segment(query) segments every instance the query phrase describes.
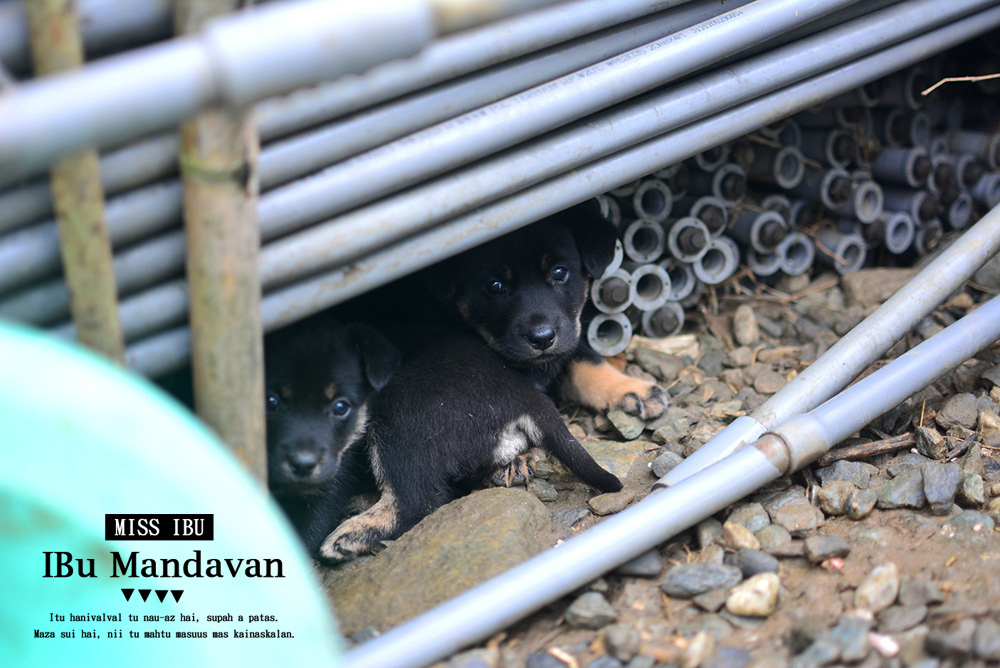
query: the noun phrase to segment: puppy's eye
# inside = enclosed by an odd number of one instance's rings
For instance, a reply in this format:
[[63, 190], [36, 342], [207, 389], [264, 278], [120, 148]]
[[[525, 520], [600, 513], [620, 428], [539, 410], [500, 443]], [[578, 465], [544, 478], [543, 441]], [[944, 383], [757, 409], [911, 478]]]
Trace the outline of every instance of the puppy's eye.
[[275, 393], [268, 393], [266, 396], [266, 407], [268, 412], [273, 412], [278, 410], [280, 406], [280, 401], [278, 397]]
[[562, 283], [568, 280], [569, 274], [569, 270], [565, 267], [561, 266], [557, 266], [552, 269], [551, 274], [551, 278], [554, 282], [558, 283]]
[[504, 285], [501, 281], [497, 280], [492, 280], [494, 281], [489, 281], [484, 284], [484, 289], [486, 293], [494, 296], [502, 294], [504, 290]]
[[332, 405], [332, 413], [334, 417], [341, 419], [346, 418], [351, 412], [353, 408], [351, 402], [345, 399], [339, 399]]

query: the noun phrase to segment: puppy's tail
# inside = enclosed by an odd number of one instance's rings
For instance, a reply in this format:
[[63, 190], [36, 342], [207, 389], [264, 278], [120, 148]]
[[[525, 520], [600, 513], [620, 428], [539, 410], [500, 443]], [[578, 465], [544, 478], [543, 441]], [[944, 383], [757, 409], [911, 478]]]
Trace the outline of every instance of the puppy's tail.
[[561, 462], [575, 475], [586, 484], [603, 492], [616, 492], [621, 490], [623, 486], [618, 477], [601, 467], [569, 431], [560, 418], [547, 436], [544, 448]]

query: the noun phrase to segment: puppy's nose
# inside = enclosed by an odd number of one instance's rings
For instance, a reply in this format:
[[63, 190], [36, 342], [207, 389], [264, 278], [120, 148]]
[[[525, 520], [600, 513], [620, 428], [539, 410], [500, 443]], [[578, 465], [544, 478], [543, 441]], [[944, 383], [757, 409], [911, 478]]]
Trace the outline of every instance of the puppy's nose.
[[553, 345], [556, 335], [554, 329], [548, 325], [541, 325], [533, 327], [527, 334], [526, 337], [530, 345], [537, 350], [544, 351]]
[[315, 469], [319, 462], [319, 453], [309, 450], [297, 450], [288, 454], [286, 459], [293, 474], [302, 477], [306, 477]]

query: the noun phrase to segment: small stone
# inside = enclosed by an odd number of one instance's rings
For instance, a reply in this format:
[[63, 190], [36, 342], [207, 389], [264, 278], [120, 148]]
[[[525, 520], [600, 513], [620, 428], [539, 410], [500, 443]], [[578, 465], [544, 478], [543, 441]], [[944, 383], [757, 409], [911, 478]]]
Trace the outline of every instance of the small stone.
[[779, 568], [779, 563], [777, 559], [771, 555], [756, 549], [741, 549], [739, 551], [726, 555], [724, 563], [738, 568], [745, 579], [757, 574], [766, 572], [777, 573]]
[[933, 427], [926, 427], [922, 426], [915, 429], [915, 438], [917, 451], [922, 455], [931, 459], [938, 460], [944, 459], [947, 452], [947, 445], [942, 435]]
[[992, 532], [995, 527], [995, 522], [990, 516], [980, 512], [971, 510], [965, 510], [946, 521], [946, 524], [958, 529], [982, 533]]
[[730, 591], [727, 587], [709, 591], [694, 597], [692, 600], [695, 604], [704, 610], [713, 613], [717, 612], [724, 606]]
[[755, 575], [733, 588], [726, 602], [726, 610], [735, 615], [755, 617], [765, 617], [771, 614], [776, 607], [780, 584], [777, 574], [768, 572]]
[[746, 650], [742, 648], [730, 647], [721, 647], [714, 655], [709, 657], [700, 664], [700, 668], [748, 668], [752, 665], [760, 667], [760, 663], [755, 663], [754, 657]]
[[690, 433], [690, 438], [705, 444], [725, 428], [725, 423], [714, 420], [701, 420]]
[[871, 623], [866, 620], [854, 617], [842, 617], [829, 633], [828, 639], [838, 647], [841, 662], [850, 663], [855, 663], [862, 660], [870, 651], [869, 634]]
[[956, 499], [959, 505], [968, 508], [976, 508], [981, 507], [986, 503], [984, 484], [982, 477], [980, 475], [966, 472], [963, 476], [961, 486], [959, 487]]
[[872, 490], [864, 489], [854, 492], [849, 498], [847, 512], [848, 517], [854, 520], [861, 520], [868, 516], [874, 508], [878, 500], [878, 494]]
[[995, 412], [989, 411], [980, 411], [978, 418], [978, 429], [982, 443], [986, 447], [995, 449], [1000, 447], [1000, 417]]
[[772, 552], [776, 549], [789, 544], [793, 541], [791, 535], [784, 527], [772, 524], [766, 527], [756, 534], [761, 544], [761, 549], [766, 552]]
[[498, 668], [500, 661], [499, 653], [494, 650], [479, 648], [460, 653], [452, 657], [446, 664], [447, 668]]
[[819, 617], [808, 616], [808, 610], [805, 617], [798, 618], [792, 625], [786, 638], [786, 643], [793, 652], [800, 653], [804, 651], [825, 633], [827, 629], [826, 623]]
[[697, 668], [710, 656], [715, 653], [717, 645], [717, 640], [715, 636], [706, 631], [700, 631], [692, 637], [688, 645], [683, 651], [681, 659], [681, 668]]
[[810, 562], [818, 564], [825, 560], [830, 558], [846, 556], [850, 551], [850, 545], [845, 539], [839, 536], [832, 536], [814, 535], [805, 539], [805, 553]]
[[727, 354], [723, 350], [715, 348], [708, 348], [703, 350], [702, 356], [697, 360], [697, 367], [704, 371], [710, 377], [717, 377], [722, 369], [723, 361]]
[[846, 514], [848, 506], [848, 501], [852, 493], [858, 489], [853, 483], [845, 480], [833, 480], [821, 487], [817, 488], [817, 500], [822, 511], [828, 515], [837, 516]]
[[816, 470], [816, 476], [824, 487], [834, 481], [848, 481], [854, 484], [858, 489], [864, 489], [868, 487], [871, 476], [871, 467], [859, 462], [841, 460], [829, 466]]
[[614, 624], [605, 629], [603, 638], [605, 648], [610, 655], [622, 662], [629, 662], [638, 652], [641, 642], [640, 632], [635, 627], [625, 624]]
[[747, 367], [753, 362], [754, 356], [754, 352], [752, 348], [748, 346], [740, 346], [729, 352], [724, 363], [729, 367], [738, 368]]
[[733, 551], [745, 549], [759, 550], [760, 546], [760, 542], [748, 528], [730, 521], [726, 521], [723, 525], [720, 539], [720, 543], [723, 547]]
[[741, 304], [735, 311], [733, 317], [733, 332], [735, 340], [739, 345], [748, 346], [757, 341], [760, 337], [757, 319], [753, 309], [749, 304]]
[[[683, 462], [683, 458], [679, 455], [669, 450], [664, 450], [651, 462], [651, 469], [654, 475], [659, 479], [666, 475], [678, 465]], [[654, 441], [656, 438], [656, 432], [654, 432]]]
[[637, 577], [655, 577], [659, 575], [663, 568], [663, 563], [658, 551], [654, 549], [647, 552], [618, 567], [615, 571], [622, 575]]
[[588, 500], [588, 505], [593, 513], [599, 516], [605, 516], [619, 512], [628, 506], [635, 499], [635, 494], [631, 490], [625, 489], [618, 492], [608, 493], [597, 495]]
[[807, 502], [797, 504], [790, 504], [783, 506], [772, 513], [772, 522], [783, 527], [791, 533], [793, 533], [815, 529], [822, 525], [825, 519], [821, 511]]
[[959, 425], [968, 429], [973, 429], [976, 425], [978, 414], [975, 395], [968, 393], [960, 393], [949, 398], [937, 414], [935, 419], [940, 426], [946, 429], [955, 425]]
[[619, 410], [613, 410], [608, 412], [607, 416], [613, 426], [623, 439], [628, 440], [633, 440], [638, 438], [642, 433], [645, 428], [645, 423], [643, 419], [637, 416], [628, 414]]
[[936, 515], [946, 515], [950, 513], [956, 495], [962, 480], [962, 472], [960, 466], [955, 462], [946, 463], [934, 462], [927, 465], [923, 470], [923, 481], [925, 497], [932, 513]]
[[690, 414], [686, 411], [675, 406], [670, 406], [661, 416], [650, 421], [646, 424], [646, 428], [654, 432], [659, 432], [666, 438], [667, 442], [672, 441], [676, 441], [687, 435], [692, 421]]
[[778, 558], [794, 558], [805, 557], [805, 550], [804, 541], [798, 540], [794, 540], [786, 544], [773, 548], [768, 552]]
[[874, 568], [862, 581], [855, 592], [854, 602], [856, 606], [877, 613], [887, 608], [895, 602], [900, 588], [900, 578], [897, 566], [890, 561]]
[[722, 534], [722, 523], [718, 520], [714, 518], [708, 518], [698, 524], [696, 528], [696, 533], [699, 546], [703, 548], [715, 543], [719, 540]]
[[555, 527], [560, 531], [564, 533], [569, 533], [572, 529], [573, 525], [582, 519], [590, 515], [590, 511], [586, 508], [568, 508], [570, 509], [558, 510], [552, 513], [552, 521]]
[[777, 392], [786, 386], [788, 382], [785, 377], [773, 370], [766, 369], [758, 374], [754, 380], [753, 386], [756, 391], [762, 394], [772, 394]]
[[925, 642], [925, 650], [932, 655], [962, 663], [966, 662], [972, 652], [973, 646], [972, 638], [975, 632], [975, 621], [971, 619], [963, 620], [963, 622], [971, 622], [971, 626], [960, 622], [955, 628], [949, 630], [937, 628], [933, 628], [928, 632]]
[[1000, 660], [1000, 625], [991, 619], [987, 618], [981, 622], [973, 635], [972, 642], [972, 647], [974, 655], [981, 659], [989, 661], [996, 661]]
[[738, 568], [721, 564], [690, 563], [678, 565], [672, 568], [661, 583], [661, 589], [668, 595], [675, 598], [687, 599], [714, 589], [725, 588], [730, 588], [742, 581], [742, 575]]
[[917, 453], [912, 452], [893, 458], [885, 468], [891, 476], [897, 477], [906, 471], [917, 470], [922, 470], [925, 466], [933, 461]]
[[661, 381], [669, 383], [677, 379], [680, 372], [686, 365], [682, 359], [676, 356], [643, 348], [637, 348], [635, 352], [635, 362]]
[[547, 652], [538, 652], [529, 656], [526, 663], [526, 668], [568, 668], [568, 664]]
[[543, 502], [555, 502], [558, 498], [558, 492], [554, 486], [546, 480], [538, 478], [533, 478], [528, 484], [527, 489]]
[[592, 661], [586, 664], [584, 668], [623, 668], [624, 664], [620, 661], [609, 655], [603, 655], [596, 658]]
[[566, 611], [565, 618], [567, 623], [575, 627], [596, 630], [608, 625], [617, 620], [618, 614], [601, 593], [592, 591], [583, 594], [574, 601]]
[[768, 513], [759, 503], [754, 502], [742, 503], [734, 507], [727, 520], [745, 527], [753, 533], [756, 534], [762, 530], [770, 524], [770, 519]]
[[723, 564], [726, 552], [719, 544], [712, 544], [702, 549], [699, 560], [703, 563], [710, 564]]
[[898, 598], [900, 604], [904, 606], [912, 606], [937, 604], [944, 601], [944, 596], [940, 589], [931, 581], [925, 578], [908, 575], [904, 575], [901, 581], [900, 590]]
[[884, 633], [899, 633], [907, 631], [922, 623], [927, 618], [928, 610], [926, 605], [894, 605], [884, 610], [878, 614], [878, 626], [880, 631]]
[[882, 509], [910, 508], [917, 509], [922, 508], [926, 503], [926, 498], [924, 494], [922, 474], [917, 468], [903, 471], [892, 480], [885, 484], [877, 493], [878, 497], [877, 506]]

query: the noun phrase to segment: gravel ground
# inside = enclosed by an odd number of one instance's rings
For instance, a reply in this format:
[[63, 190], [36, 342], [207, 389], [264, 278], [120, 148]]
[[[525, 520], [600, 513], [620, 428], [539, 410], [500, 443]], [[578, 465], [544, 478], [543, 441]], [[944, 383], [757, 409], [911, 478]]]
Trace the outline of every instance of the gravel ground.
[[[1000, 537], [994, 527], [1000, 510], [1000, 463], [993, 455], [1000, 442], [1000, 347], [994, 346], [875, 421], [839, 447], [872, 442], [894, 450], [863, 458], [848, 453], [782, 479], [625, 566], [471, 650], [448, 659], [447, 667], [500, 666], [616, 668], [758, 666], [1000, 666]], [[647, 425], [625, 415], [594, 416], [566, 406], [566, 418], [582, 443], [647, 440], [622, 493], [592, 497], [574, 480], [544, 466], [529, 490], [544, 502], [564, 536], [576, 533], [648, 495], [653, 482], [736, 417], [754, 409], [887, 298], [914, 271], [876, 268], [843, 278], [827, 274], [726, 294], [710, 294], [685, 328], [689, 334], [671, 341], [673, 353], [637, 347], [619, 360], [630, 374], [657, 378], [672, 396], [673, 406], [665, 417]], [[954, 321], [990, 294], [968, 287], [939, 308], [886, 356], [888, 360]]]

